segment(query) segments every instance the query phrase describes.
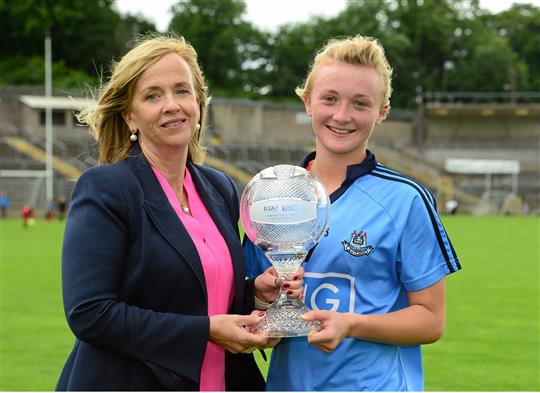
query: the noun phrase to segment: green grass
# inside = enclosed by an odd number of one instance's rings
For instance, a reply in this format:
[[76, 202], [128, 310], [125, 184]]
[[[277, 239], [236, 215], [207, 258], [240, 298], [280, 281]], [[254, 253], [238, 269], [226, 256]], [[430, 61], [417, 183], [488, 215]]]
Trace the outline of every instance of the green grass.
[[447, 321], [445, 334], [439, 342], [424, 347], [426, 390], [449, 391], [540, 391], [539, 376], [539, 309], [540, 219], [536, 217], [481, 217], [451, 216], [444, 218], [445, 226], [451, 237], [463, 267], [461, 271], [447, 278]]
[[20, 220], [5, 220], [0, 222], [0, 360], [0, 389], [11, 391], [54, 390], [55, 384], [73, 341], [71, 333], [65, 321], [62, 305], [60, 268], [61, 264], [61, 245], [64, 224], [58, 221], [45, 222], [40, 220], [33, 226], [23, 230]]
[[[444, 336], [439, 342], [424, 347], [424, 360], [427, 391], [540, 391], [539, 374], [539, 283], [540, 221], [538, 217], [478, 217], [452, 216], [444, 218], [444, 222], [462, 262], [463, 270], [447, 278], [447, 328]], [[19, 220], [3, 220], [0, 224], [0, 391], [42, 391], [53, 390], [60, 371], [73, 343], [73, 337], [66, 324], [61, 303], [60, 258], [63, 224], [57, 221], [49, 222], [38, 221], [35, 226], [24, 230]], [[261, 367], [266, 369], [267, 365], [259, 359]]]

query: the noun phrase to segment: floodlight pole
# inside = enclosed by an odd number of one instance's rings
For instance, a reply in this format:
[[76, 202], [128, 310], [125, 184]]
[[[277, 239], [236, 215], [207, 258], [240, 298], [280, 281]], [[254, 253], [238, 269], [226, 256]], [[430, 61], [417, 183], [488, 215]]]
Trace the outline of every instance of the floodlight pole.
[[512, 176], [512, 193], [515, 195], [517, 195], [518, 189], [518, 174], [520, 173], [513, 173]]
[[485, 195], [487, 199], [489, 199], [491, 195], [492, 179], [492, 174], [493, 173], [490, 172], [486, 173], [485, 182], [485, 190], [484, 195]]
[[46, 151], [46, 171], [47, 175], [46, 180], [46, 195], [47, 201], [53, 201], [53, 180], [54, 176], [53, 167], [53, 141], [52, 118], [52, 70], [51, 39], [50, 35], [45, 36], [45, 94], [46, 98], [45, 115], [46, 125], [45, 123]]

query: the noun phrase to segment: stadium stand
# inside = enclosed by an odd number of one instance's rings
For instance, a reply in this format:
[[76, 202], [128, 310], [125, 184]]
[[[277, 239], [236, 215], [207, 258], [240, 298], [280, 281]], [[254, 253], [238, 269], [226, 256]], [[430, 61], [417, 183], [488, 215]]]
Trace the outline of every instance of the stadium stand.
[[[540, 93], [449, 93], [427, 92], [419, 100], [415, 146], [426, 160], [438, 167], [443, 167], [446, 159], [519, 160], [520, 170], [517, 180], [518, 188], [515, 197], [519, 197], [528, 210], [538, 213], [540, 209]], [[502, 174], [490, 175], [491, 191], [486, 193], [486, 174], [456, 174], [444, 173], [453, 178], [455, 189], [480, 198], [479, 204], [468, 206], [469, 211], [481, 213], [501, 213], [504, 209], [504, 202], [513, 192], [511, 176]], [[486, 208], [486, 204], [493, 204], [491, 208]]]
[[[448, 200], [459, 200], [460, 212], [480, 214], [495, 213], [516, 214], [520, 212], [538, 213], [540, 209], [540, 170], [539, 163], [540, 123], [540, 94], [424, 93], [418, 100], [417, 111], [392, 109], [389, 117], [374, 133], [370, 145], [380, 162], [422, 182], [437, 196], [439, 209], [443, 209]], [[240, 192], [254, 174], [267, 166], [282, 163], [297, 164], [308, 151], [313, 150], [313, 136], [310, 123], [301, 104], [276, 104], [235, 99], [213, 98], [209, 110], [209, 126], [204, 143], [208, 146], [207, 164], [230, 174], [235, 180]], [[1, 109], [0, 138], [2, 153], [0, 169], [44, 170], [43, 157], [34, 152], [46, 150], [43, 113], [46, 102], [33, 91], [16, 92], [0, 90]], [[70, 195], [76, 172], [97, 164], [97, 144], [89, 134], [88, 129], [77, 124], [73, 114], [82, 104], [91, 105], [91, 101], [54, 96], [56, 123], [54, 129], [55, 195]], [[445, 161], [450, 158], [519, 160], [520, 172], [517, 178], [518, 190], [513, 190], [515, 180], [508, 176], [493, 174], [490, 178], [490, 190], [486, 194], [486, 175], [450, 173], [445, 168]], [[32, 198], [36, 207], [45, 206], [43, 178], [14, 179], [2, 176], [2, 191], [11, 194], [18, 192], [26, 198], [11, 198], [13, 209]], [[73, 172], [60, 169], [70, 167]]]

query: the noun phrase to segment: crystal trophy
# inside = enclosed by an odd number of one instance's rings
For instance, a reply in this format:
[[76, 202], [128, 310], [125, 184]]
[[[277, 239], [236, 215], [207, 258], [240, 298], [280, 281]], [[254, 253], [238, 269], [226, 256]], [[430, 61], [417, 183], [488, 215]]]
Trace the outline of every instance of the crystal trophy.
[[[254, 176], [247, 185], [242, 195], [240, 206], [241, 219], [246, 235], [257, 246], [262, 249], [280, 277], [286, 280], [292, 279], [311, 248], [323, 237], [330, 220], [330, 201], [324, 186], [312, 173], [301, 167], [290, 165], [277, 165], [263, 170]], [[313, 329], [319, 329], [322, 325], [317, 321], [305, 321], [300, 317], [310, 309], [301, 301], [287, 295], [282, 287], [279, 297], [266, 312], [266, 317], [257, 329], [270, 337], [284, 337], [305, 336]]]

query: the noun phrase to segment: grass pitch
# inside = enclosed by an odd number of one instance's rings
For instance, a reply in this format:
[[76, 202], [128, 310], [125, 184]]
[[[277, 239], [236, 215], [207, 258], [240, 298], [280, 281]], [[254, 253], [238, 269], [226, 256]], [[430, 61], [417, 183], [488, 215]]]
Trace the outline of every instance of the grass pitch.
[[447, 321], [445, 334], [439, 342], [423, 347], [426, 385], [426, 390], [459, 391], [540, 391], [539, 338], [539, 311], [540, 217], [485, 217], [453, 216], [444, 218], [444, 223], [462, 263], [463, 270], [447, 278]]
[[[447, 325], [444, 337], [437, 343], [424, 346], [424, 361], [427, 391], [539, 391], [539, 309], [540, 217], [490, 217], [446, 216], [443, 220], [462, 263], [463, 270], [447, 278]], [[73, 343], [73, 337], [65, 321], [61, 299], [60, 257], [64, 223], [39, 221], [33, 226], [23, 230], [20, 220], [2, 220], [0, 224], [0, 391], [52, 391]], [[266, 369], [267, 365], [260, 360], [261, 368]]]

